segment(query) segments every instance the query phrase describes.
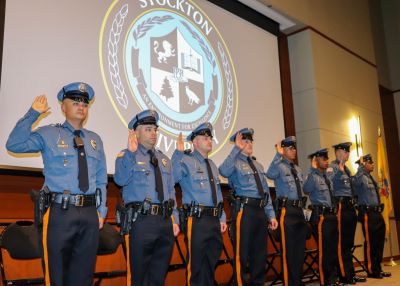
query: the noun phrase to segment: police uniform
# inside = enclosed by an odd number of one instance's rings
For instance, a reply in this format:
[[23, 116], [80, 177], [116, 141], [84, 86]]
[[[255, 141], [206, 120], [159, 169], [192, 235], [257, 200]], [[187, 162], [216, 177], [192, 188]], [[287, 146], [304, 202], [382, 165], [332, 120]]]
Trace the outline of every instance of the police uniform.
[[[320, 277], [320, 285], [337, 285], [336, 282], [338, 278], [337, 274], [338, 268], [338, 258], [337, 254], [338, 236], [336, 207], [332, 191], [332, 182], [326, 177], [326, 172], [316, 168], [311, 168], [304, 184], [304, 192], [309, 195], [312, 207], [312, 214], [310, 219], [313, 229], [313, 235], [318, 245], [319, 255], [318, 260]], [[328, 159], [328, 151], [326, 148], [317, 151], [309, 155], [308, 158], [321, 157]]]
[[[368, 277], [381, 279], [379, 278], [391, 276], [391, 274], [387, 272], [383, 272], [381, 266], [383, 255], [385, 236], [385, 222], [382, 216], [383, 206], [380, 201], [379, 190], [378, 184], [376, 182], [369, 172], [365, 169], [364, 165], [358, 160], [359, 167], [354, 179], [355, 192], [358, 197], [358, 219], [362, 226], [363, 233], [365, 238], [364, 245], [364, 254], [365, 264], [367, 267]], [[371, 156], [372, 155], [368, 154], [362, 157], [362, 162], [374, 163]]]
[[[225, 222], [226, 218], [222, 206], [223, 199], [221, 191], [220, 182], [218, 178], [218, 169], [212, 160], [205, 158], [196, 150], [190, 153], [177, 150], [176, 149], [172, 157], [174, 176], [175, 182], [180, 184], [182, 191], [182, 201], [186, 222], [181, 221], [181, 225], [185, 233], [185, 241], [187, 248], [187, 270], [186, 275], [187, 281], [187, 285], [214, 285], [214, 271], [221, 253], [223, 243], [222, 239], [220, 222]], [[199, 125], [186, 139], [192, 141], [197, 135], [206, 135], [212, 137], [212, 126], [209, 122]]]
[[[350, 170], [344, 165], [344, 171], [341, 171], [339, 167], [340, 161], [337, 159], [332, 161], [327, 171], [327, 175], [333, 183], [334, 196], [337, 203], [338, 211], [338, 227], [339, 235], [338, 250], [339, 268], [342, 282], [353, 284], [357, 282], [366, 282], [365, 278], [356, 276], [355, 273], [352, 256], [352, 250], [354, 246], [354, 238], [357, 224], [356, 203], [353, 185], [352, 184], [353, 179]], [[350, 151], [351, 142], [345, 142], [331, 146], [336, 150]]]
[[[306, 240], [306, 223], [303, 211], [302, 189], [304, 180], [302, 171], [299, 167], [285, 158], [282, 154], [277, 153], [274, 158], [267, 171], [266, 176], [275, 182], [277, 212], [281, 241], [282, 262], [284, 281], [284, 285], [294, 286], [301, 285], [301, 279], [303, 271], [304, 256]], [[281, 141], [281, 147], [296, 147], [296, 140], [295, 136], [290, 136]]]
[[[231, 212], [231, 235], [233, 243], [235, 256], [234, 263], [234, 278], [237, 285], [264, 285], [265, 281], [265, 267], [267, 256], [267, 230], [268, 220], [275, 219], [275, 214], [269, 194], [269, 189], [265, 177], [264, 167], [252, 157], [243, 154], [237, 146], [234, 147], [228, 156], [219, 168], [220, 175], [228, 178], [230, 187], [234, 190], [234, 194]], [[253, 141], [254, 129], [244, 128], [233, 135], [230, 139], [233, 143], [238, 133], [242, 135], [244, 139]], [[246, 277], [246, 270], [248, 264], [250, 275], [250, 282]]]
[[[91, 285], [95, 265], [99, 234], [99, 220], [98, 215], [105, 219], [107, 213], [106, 202], [106, 192], [107, 176], [105, 156], [102, 141], [97, 134], [86, 129], [78, 130], [80, 146], [76, 144], [78, 135], [74, 134], [74, 128], [67, 120], [62, 124], [43, 126], [34, 131], [30, 130], [41, 114], [30, 107], [26, 115], [18, 121], [11, 133], [7, 142], [7, 149], [12, 152], [19, 153], [32, 153], [41, 152], [44, 165], [45, 189], [49, 190], [52, 203], [45, 213], [43, 219], [43, 224], [40, 228], [40, 246], [42, 254], [45, 277], [45, 285], [87, 285]], [[87, 103], [91, 101], [94, 95], [93, 89], [87, 84], [78, 82], [64, 86], [58, 94], [60, 102], [66, 98]], [[96, 209], [96, 189], [101, 190], [101, 203]], [[85, 186], [80, 185], [85, 179]], [[86, 164], [86, 169], [80, 164]], [[84, 177], [81, 181], [80, 176]]]
[[[159, 150], [149, 150], [139, 143], [137, 149], [134, 153], [127, 149], [122, 150], [117, 156], [115, 168], [114, 181], [122, 187], [122, 194], [125, 207], [133, 212], [129, 233], [125, 237], [128, 255], [127, 264], [127, 277], [129, 285], [164, 285], [164, 281], [168, 268], [173, 249], [174, 237], [172, 223], [178, 223], [178, 217], [176, 208], [174, 183], [170, 159]], [[153, 110], [144, 110], [133, 118], [127, 128], [136, 130], [139, 125], [157, 125], [159, 115]], [[161, 179], [157, 184], [157, 171], [159, 167]], [[169, 206], [174, 209], [173, 216], [168, 210]]]

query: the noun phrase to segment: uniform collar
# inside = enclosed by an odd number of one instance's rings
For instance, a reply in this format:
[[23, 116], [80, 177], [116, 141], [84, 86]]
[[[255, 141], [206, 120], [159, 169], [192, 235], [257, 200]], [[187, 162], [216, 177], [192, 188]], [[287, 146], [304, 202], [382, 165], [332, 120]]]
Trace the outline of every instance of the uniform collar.
[[366, 175], [368, 175], [370, 174], [366, 171], [364, 166], [361, 165], [359, 166], [357, 171]]
[[195, 157], [201, 162], [206, 161], [204, 160], [208, 158], [204, 158], [197, 150], [194, 150], [192, 153], [194, 157]]
[[[149, 150], [151, 149], [148, 149], [143, 146], [145, 145], [143, 145], [139, 143], [138, 145], [138, 149], [143, 155], [147, 155]], [[154, 148], [152, 149], [151, 150], [153, 150], [154, 153], [156, 153]]]
[[281, 157], [282, 161], [289, 165], [291, 165], [293, 163], [294, 166], [296, 166], [296, 164], [294, 162], [290, 162], [286, 157], [281, 154]]
[[323, 176], [324, 173], [322, 172], [317, 168], [315, 168], [311, 167], [310, 169], [312, 173], [315, 173], [321, 176]]
[[[73, 126], [67, 121], [65, 121], [62, 125], [62, 126], [70, 131], [72, 132], [70, 133], [74, 133], [75, 130]], [[86, 130], [83, 128], [82, 127], [81, 132], [82, 137], [85, 137]]]

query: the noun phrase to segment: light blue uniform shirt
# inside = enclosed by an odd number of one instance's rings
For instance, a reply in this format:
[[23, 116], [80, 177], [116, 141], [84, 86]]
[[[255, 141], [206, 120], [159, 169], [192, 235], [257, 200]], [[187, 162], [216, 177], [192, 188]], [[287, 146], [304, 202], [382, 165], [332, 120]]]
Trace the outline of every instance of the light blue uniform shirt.
[[[175, 182], [180, 184], [182, 191], [182, 204], [189, 204], [193, 201], [197, 204], [203, 205], [209, 207], [214, 207], [212, 199], [212, 192], [209, 180], [207, 168], [204, 157], [196, 150], [189, 154], [185, 154], [181, 151], [175, 150], [172, 157], [173, 171]], [[216, 184], [217, 198], [217, 202], [223, 202], [223, 200], [220, 183], [218, 176], [218, 170], [214, 162], [209, 159], [210, 165], [212, 170], [214, 181]], [[225, 211], [223, 213], [219, 221], [226, 221]]]
[[[298, 196], [296, 185], [294, 177], [291, 172], [291, 168], [290, 163], [287, 159], [277, 152], [267, 171], [266, 176], [270, 179], [275, 181], [276, 198], [286, 197], [290, 200], [302, 200]], [[300, 186], [303, 187], [304, 177], [302, 172], [300, 168], [296, 165], [294, 165], [300, 182]]]
[[[309, 173], [303, 187], [304, 189], [304, 193], [308, 194], [312, 205], [323, 205], [329, 207], [335, 207], [332, 203], [330, 195], [328, 186], [325, 181], [323, 175], [320, 170], [314, 168], [310, 168]], [[332, 182], [330, 182], [332, 189]], [[333, 197], [333, 192], [332, 195]]]
[[82, 128], [81, 136], [84, 142], [84, 146], [86, 155], [88, 168], [89, 188], [85, 194], [79, 189], [78, 172], [78, 151], [74, 147], [74, 128], [67, 121], [62, 124], [43, 126], [34, 131], [31, 130], [33, 123], [39, 118], [40, 113], [30, 108], [26, 115], [18, 121], [11, 133], [6, 144], [7, 150], [16, 153], [32, 153], [41, 152], [44, 166], [43, 172], [45, 179], [44, 185], [48, 187], [51, 192], [61, 193], [65, 190], [69, 190], [73, 194], [83, 194], [87, 195], [94, 194], [97, 188], [101, 189], [102, 198], [102, 202], [98, 210], [100, 213], [101, 217], [105, 218], [107, 213], [106, 201], [107, 195], [106, 184], [107, 186], [107, 177], [106, 162], [102, 140], [96, 133]]
[[[329, 179], [333, 182], [333, 188], [334, 192], [333, 193], [335, 197], [342, 197], [340, 196], [348, 197], [352, 197], [351, 185], [352, 179], [347, 175], [345, 171], [341, 171], [339, 167], [340, 160], [336, 160], [331, 162], [328, 169], [327, 170], [327, 175]], [[350, 175], [350, 172], [346, 165], [345, 167], [349, 173]]]
[[[219, 171], [222, 176], [228, 178], [230, 186], [234, 189], [236, 195], [240, 196], [244, 196], [254, 198], [261, 198], [258, 190], [256, 181], [254, 176], [254, 172], [250, 166], [247, 160], [247, 156], [243, 154], [239, 148], [235, 146], [219, 168]], [[263, 166], [257, 161], [253, 160], [253, 162], [259, 174], [258, 175], [262, 183], [264, 193], [269, 196], [269, 188], [265, 178], [265, 174]], [[275, 213], [272, 205], [271, 198], [269, 198], [267, 204], [264, 209], [268, 219], [270, 220], [275, 218]]]
[[[125, 205], [132, 202], [143, 202], [146, 198], [150, 199], [152, 203], [161, 203], [158, 198], [158, 194], [156, 190], [155, 175], [154, 167], [150, 162], [150, 156], [147, 149], [140, 143], [136, 152], [132, 152], [127, 149], [123, 150], [117, 157], [115, 165], [115, 169], [114, 180], [118, 185], [122, 186], [122, 194]], [[176, 204], [174, 182], [171, 163], [170, 159], [159, 150], [153, 150], [158, 161], [162, 177], [164, 197], [164, 201], [171, 199], [175, 201], [175, 207], [173, 213], [175, 223], [179, 223], [179, 217], [176, 208]]]
[[355, 193], [358, 197], [358, 204], [361, 205], [366, 205], [377, 206], [379, 205], [379, 201], [377, 195], [377, 190], [379, 194], [379, 187], [375, 188], [375, 186], [364, 167], [365, 166], [359, 166], [359, 167], [355, 176], [354, 184], [355, 188]]

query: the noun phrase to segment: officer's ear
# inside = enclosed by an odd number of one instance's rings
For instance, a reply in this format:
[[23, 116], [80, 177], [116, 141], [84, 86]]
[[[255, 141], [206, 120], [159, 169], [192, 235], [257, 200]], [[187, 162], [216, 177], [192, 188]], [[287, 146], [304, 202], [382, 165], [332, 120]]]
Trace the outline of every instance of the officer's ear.
[[62, 101], [61, 104], [61, 109], [64, 115], [66, 113], [65, 110], [65, 101]]

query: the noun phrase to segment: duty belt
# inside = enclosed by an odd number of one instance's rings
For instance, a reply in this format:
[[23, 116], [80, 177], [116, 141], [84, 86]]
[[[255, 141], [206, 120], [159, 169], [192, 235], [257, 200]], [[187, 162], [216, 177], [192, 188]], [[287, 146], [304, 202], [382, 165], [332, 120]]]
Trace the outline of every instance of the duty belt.
[[290, 200], [284, 197], [285, 198], [279, 198], [277, 199], [278, 203], [278, 207], [291, 207], [302, 208], [303, 206], [303, 201], [301, 200]]
[[337, 208], [335, 207], [330, 207], [322, 205], [312, 205], [313, 212], [314, 210], [319, 214], [336, 214], [337, 212]]
[[380, 205], [373, 205], [375, 206], [369, 205], [361, 205], [359, 206], [359, 210], [365, 212], [376, 212], [381, 213], [383, 211], [384, 207], [384, 205], [382, 204]]
[[221, 217], [222, 213], [222, 203], [219, 203], [217, 207], [213, 207], [201, 205], [200, 204], [196, 205], [194, 204], [188, 205], [190, 204], [184, 204], [182, 209], [185, 213], [186, 217], [195, 217], [199, 218], [203, 216]]
[[346, 196], [338, 196], [340, 197], [335, 197], [337, 202], [339, 203], [340, 202], [345, 206], [355, 207], [357, 204], [356, 200], [352, 197]]
[[126, 205], [126, 208], [133, 208], [134, 212], [137, 212], [144, 215], [164, 215], [164, 206], [161, 204], [152, 203], [148, 205], [148, 208], [144, 207], [143, 203], [141, 202], [133, 202], [135, 203], [130, 203]]
[[240, 202], [244, 205], [248, 205], [248, 206], [264, 208], [266, 204], [265, 200], [263, 199], [258, 198], [254, 198], [242, 196], [238, 196], [236, 199], [240, 200]]
[[[73, 205], [79, 207], [96, 206], [96, 196], [94, 195], [79, 195], [81, 194], [76, 195], [70, 194], [68, 197], [68, 203], [69, 205]], [[51, 202], [61, 204], [63, 203], [63, 198], [65, 198], [65, 195], [61, 193], [51, 193]]]

